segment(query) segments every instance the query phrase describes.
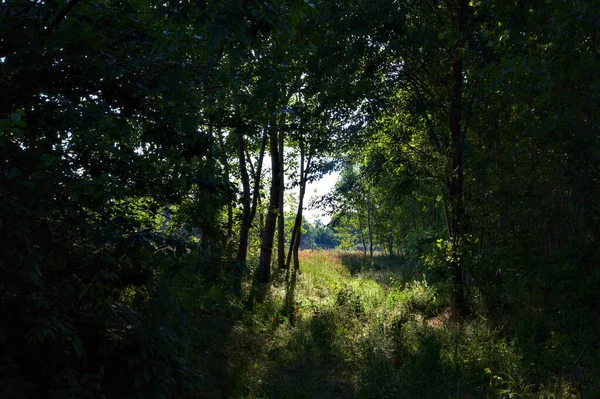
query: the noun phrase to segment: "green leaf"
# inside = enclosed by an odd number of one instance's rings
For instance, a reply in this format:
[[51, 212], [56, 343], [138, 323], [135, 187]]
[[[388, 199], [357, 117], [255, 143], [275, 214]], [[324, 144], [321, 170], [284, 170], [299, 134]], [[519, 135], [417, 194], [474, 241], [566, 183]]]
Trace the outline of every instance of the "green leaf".
[[46, 167], [51, 166], [49, 165], [53, 164], [57, 157], [51, 154], [43, 154], [41, 157], [42, 161]]
[[14, 122], [18, 122], [21, 121], [22, 115], [19, 113], [14, 112], [16, 113], [10, 113], [10, 120], [11, 118]]
[[13, 121], [9, 119], [2, 119], [4, 120], [0, 120], [0, 132], [4, 131], [13, 126]]

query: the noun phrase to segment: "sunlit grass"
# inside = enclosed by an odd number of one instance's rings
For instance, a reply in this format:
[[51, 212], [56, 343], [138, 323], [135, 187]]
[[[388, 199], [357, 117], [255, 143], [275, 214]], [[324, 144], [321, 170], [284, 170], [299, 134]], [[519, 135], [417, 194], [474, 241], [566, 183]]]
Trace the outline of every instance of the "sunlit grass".
[[[251, 311], [241, 311], [228, 332], [219, 341], [221, 352], [212, 352], [211, 356], [221, 355], [225, 363], [222, 381], [218, 382], [223, 397], [242, 398], [509, 398], [517, 397], [560, 398], [579, 397], [572, 382], [563, 376], [550, 376], [543, 378], [533, 374], [538, 366], [524, 363], [523, 348], [516, 342], [511, 342], [502, 328], [493, 328], [485, 318], [458, 319], [450, 310], [445, 282], [428, 281], [428, 276], [416, 270], [409, 270], [399, 258], [376, 257], [372, 260], [363, 258], [362, 254], [327, 251], [305, 251], [300, 253], [301, 265], [292, 306], [293, 324], [285, 310], [286, 285], [282, 280], [271, 288], [264, 302], [255, 304]], [[210, 397], [196, 393], [195, 397]]]

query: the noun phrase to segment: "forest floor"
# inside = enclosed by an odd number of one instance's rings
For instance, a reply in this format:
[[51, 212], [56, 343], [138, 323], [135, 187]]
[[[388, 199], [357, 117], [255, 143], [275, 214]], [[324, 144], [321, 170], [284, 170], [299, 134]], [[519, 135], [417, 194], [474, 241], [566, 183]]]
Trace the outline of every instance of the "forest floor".
[[496, 327], [484, 317], [458, 318], [450, 312], [447, 282], [439, 281], [407, 264], [402, 258], [378, 256], [367, 260], [361, 254], [330, 251], [303, 251], [301, 255], [301, 270], [296, 282], [291, 306], [285, 306], [291, 291], [283, 275], [277, 276], [264, 301], [251, 304], [235, 298], [224, 304], [215, 298], [199, 320], [202, 324], [198, 338], [197, 383], [188, 390], [190, 398], [509, 398], [517, 397], [558, 398], [584, 397], [582, 388], [572, 376], [573, 365], [551, 366], [561, 362], [560, 348], [545, 356], [541, 365], [534, 362], [523, 346], [510, 338], [502, 327]]

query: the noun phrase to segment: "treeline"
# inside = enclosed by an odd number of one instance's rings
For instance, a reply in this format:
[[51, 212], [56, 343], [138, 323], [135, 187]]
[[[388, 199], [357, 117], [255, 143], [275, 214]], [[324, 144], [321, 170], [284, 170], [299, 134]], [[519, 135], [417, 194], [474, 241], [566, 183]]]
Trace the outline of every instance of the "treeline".
[[300, 249], [304, 250], [327, 249], [337, 249], [341, 242], [340, 236], [331, 225], [324, 225], [318, 218], [314, 223], [304, 220], [303, 226], [303, 230], [300, 243]]
[[[496, 1], [243, 1], [13, 1], [0, 3], [0, 397], [175, 397], [194, 390], [193, 382], [202, 380], [192, 367], [203, 313], [198, 297], [208, 298], [212, 289], [234, 292], [234, 300], [257, 301], [279, 270], [293, 280], [301, 247], [338, 245], [371, 253], [378, 247], [392, 254], [405, 253], [452, 280], [452, 305], [459, 312], [510, 312], [539, 321], [540, 334], [567, 333], [573, 328], [588, 332], [590, 315], [598, 310], [600, 161], [597, 3], [585, 1], [510, 2]], [[342, 176], [333, 194], [323, 201], [333, 215], [332, 227], [303, 227], [306, 185], [336, 167]], [[298, 192], [291, 218], [286, 228], [285, 193]], [[563, 314], [548, 324], [543, 321], [550, 314]], [[581, 345], [593, 347], [588, 334]]]

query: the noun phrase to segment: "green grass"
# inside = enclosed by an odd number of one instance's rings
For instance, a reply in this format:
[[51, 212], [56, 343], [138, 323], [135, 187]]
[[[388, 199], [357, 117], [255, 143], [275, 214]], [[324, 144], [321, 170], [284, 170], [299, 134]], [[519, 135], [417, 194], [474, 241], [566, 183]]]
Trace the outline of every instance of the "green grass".
[[[552, 361], [568, 360], [570, 348], [564, 336], [550, 334], [546, 342], [536, 347], [510, 336], [502, 326], [494, 326], [485, 318], [458, 319], [449, 312], [448, 288], [443, 281], [428, 281], [429, 276], [404, 265], [401, 258], [377, 257], [372, 260], [363, 258], [361, 254], [327, 251], [301, 252], [301, 272], [298, 276], [292, 307], [293, 323], [285, 310], [286, 286], [283, 276], [277, 277], [265, 300], [249, 309], [240, 299], [230, 299], [228, 303], [214, 307], [200, 319], [197, 348], [199, 355], [195, 361], [196, 383], [185, 389], [189, 398], [513, 398], [522, 397], [545, 398], [578, 398], [583, 394], [572, 375], [574, 358], [567, 366], [549, 370]], [[531, 362], [531, 352], [545, 345], [552, 347], [535, 355], [540, 364]], [[585, 397], [596, 397], [593, 390]]]

